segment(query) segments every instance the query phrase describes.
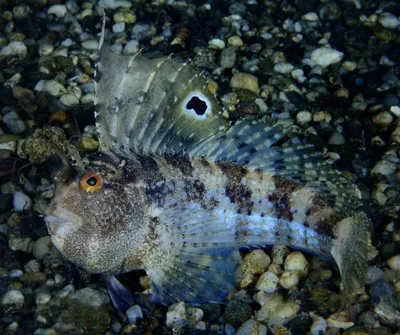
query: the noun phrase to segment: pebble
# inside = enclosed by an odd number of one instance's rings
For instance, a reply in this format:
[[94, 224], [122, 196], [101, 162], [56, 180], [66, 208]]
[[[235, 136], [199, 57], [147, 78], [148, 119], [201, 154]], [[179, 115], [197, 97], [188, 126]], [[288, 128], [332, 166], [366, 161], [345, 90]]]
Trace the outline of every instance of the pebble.
[[289, 249], [287, 247], [278, 245], [275, 245], [272, 249], [272, 259], [273, 263], [280, 265], [282, 265], [283, 264], [286, 257], [289, 253]]
[[235, 48], [231, 47], [228, 47], [221, 51], [220, 66], [223, 68], [230, 68], [234, 67], [236, 61], [237, 55], [236, 57], [236, 52]]
[[32, 201], [29, 196], [28, 196], [22, 192], [21, 192], [18, 191], [13, 194], [13, 205], [15, 210], [17, 211], [21, 211], [28, 210], [31, 206], [32, 205]]
[[318, 13], [313, 12], [309, 12], [309, 13], [304, 14], [302, 17], [303, 20], [308, 21], [314, 22], [319, 20], [319, 18], [317, 14]]
[[239, 328], [236, 333], [236, 335], [266, 335], [267, 333], [267, 328], [264, 324], [258, 323], [255, 319], [251, 318], [243, 323]]
[[47, 292], [39, 292], [36, 294], [36, 298], [35, 300], [37, 305], [46, 305], [51, 299], [51, 295]]
[[231, 80], [230, 81], [230, 87], [234, 90], [243, 90], [248, 91], [257, 95], [258, 95], [259, 91], [260, 91], [258, 83], [258, 78], [250, 74], [242, 72], [241, 72], [232, 76]]
[[243, 42], [241, 38], [238, 36], [232, 36], [228, 38], [228, 43], [230, 46], [239, 47], [243, 46]]
[[379, 160], [372, 169], [370, 173], [372, 175], [380, 174], [381, 175], [388, 176], [393, 175], [396, 171], [398, 167], [398, 164], [395, 164], [397, 163], [386, 160]]
[[114, 14], [113, 18], [115, 23], [126, 22], [124, 23], [133, 24], [136, 22], [136, 15], [132, 10], [128, 9], [120, 9]]
[[79, 100], [75, 95], [71, 94], [64, 94], [60, 97], [60, 101], [63, 105], [68, 106], [78, 105], [79, 104]]
[[8, 44], [2, 48], [1, 47], [0, 53], [0, 57], [1, 55], [8, 56], [17, 56], [21, 58], [25, 58], [28, 52], [28, 49], [24, 43], [24, 42], [17, 41], [13, 41]]
[[2, 302], [3, 305], [14, 305], [17, 307], [22, 307], [23, 303], [24, 305], [25, 298], [21, 291], [17, 290], [8, 290], [4, 295], [1, 302]]
[[126, 55], [132, 55], [136, 54], [139, 50], [138, 45], [139, 47], [139, 42], [136, 40], [131, 40], [127, 42], [123, 50], [123, 54]]
[[11, 111], [4, 115], [2, 120], [13, 133], [18, 134], [25, 132], [27, 128], [24, 121], [21, 118], [19, 114], [14, 111]]
[[208, 42], [208, 47], [211, 49], [217, 50], [221, 50], [225, 48], [225, 42], [223, 40], [216, 38], [212, 39]]
[[352, 61], [344, 61], [342, 65], [346, 70], [350, 72], [354, 71], [357, 67], [357, 63]]
[[139, 319], [143, 319], [143, 313], [141, 307], [138, 305], [134, 305], [130, 307], [126, 312], [127, 317], [130, 324], [136, 324], [138, 318]]
[[34, 259], [33, 259], [24, 265], [24, 269], [27, 273], [30, 272], [36, 272], [40, 271], [41, 266], [38, 260]]
[[88, 287], [84, 288], [76, 291], [69, 296], [69, 300], [75, 303], [77, 303], [91, 307], [100, 307], [105, 305], [109, 303], [110, 301], [108, 294]]
[[255, 275], [261, 274], [265, 272], [269, 265], [271, 261], [268, 255], [261, 249], [256, 249], [258, 250], [253, 250], [246, 254], [240, 267], [243, 277], [240, 283], [240, 287], [245, 287], [252, 283]]
[[392, 270], [400, 270], [400, 254], [398, 254], [388, 259], [387, 262], [389, 266]]
[[225, 320], [228, 323], [235, 327], [239, 327], [242, 323], [249, 319], [253, 315], [253, 311], [251, 307], [245, 302], [237, 300], [230, 300], [226, 306], [224, 312], [222, 316]]
[[301, 252], [297, 251], [290, 253], [286, 258], [284, 264], [284, 270], [287, 271], [299, 271], [302, 276], [307, 276], [308, 272], [308, 269], [309, 265], [307, 260]]
[[99, 46], [99, 42], [96, 40], [89, 39], [91, 40], [87, 40], [83, 42], [82, 43], [82, 47], [88, 50], [92, 50], [94, 51], [98, 50]]
[[269, 293], [272, 293], [276, 291], [278, 282], [279, 282], [279, 279], [277, 275], [271, 272], [264, 272], [260, 277], [257, 282], [255, 286], [256, 289], [259, 290]]
[[345, 311], [341, 311], [343, 312], [338, 312], [331, 315], [326, 319], [327, 327], [336, 328], [347, 329], [354, 326], [354, 322], [348, 321], [348, 313]]
[[304, 71], [301, 69], [296, 69], [291, 72], [291, 74], [292, 78], [296, 80], [296, 81], [300, 83], [304, 83], [307, 79], [308, 78], [304, 75]]
[[312, 120], [312, 114], [310, 112], [306, 111], [302, 111], [296, 114], [296, 119], [297, 123], [302, 124], [306, 124]]
[[327, 324], [325, 320], [321, 317], [317, 316], [313, 318], [313, 322], [310, 328], [312, 335], [320, 335], [321, 333], [325, 333], [327, 328]]
[[49, 56], [54, 50], [54, 46], [52, 44], [48, 43], [40, 43], [38, 47], [38, 52], [39, 56]]
[[52, 249], [53, 244], [52, 244], [50, 236], [44, 236], [42, 237], [41, 237], [37, 240], [34, 243], [32, 251], [34, 256], [38, 259], [41, 260], [43, 259], [45, 255], [49, 254]]
[[400, 25], [400, 21], [396, 16], [391, 13], [385, 12], [383, 12], [378, 14], [378, 22], [385, 28], [391, 29], [395, 29]]
[[188, 322], [186, 312], [186, 307], [184, 302], [179, 302], [169, 306], [166, 317], [166, 324], [168, 328], [172, 328], [177, 327], [182, 328], [186, 326], [187, 326]]
[[313, 121], [316, 122], [325, 122], [329, 123], [330, 122], [332, 118], [330, 114], [328, 112], [320, 111], [313, 114]]
[[285, 62], [278, 62], [278, 63], [274, 65], [274, 71], [278, 73], [284, 74], [288, 74], [292, 72], [294, 70], [294, 66], [292, 64]]
[[101, 7], [107, 9], [115, 9], [120, 7], [125, 8], [131, 8], [132, 6], [132, 2], [127, 0], [100, 0], [98, 4]]
[[119, 22], [121, 23], [117, 23], [112, 26], [112, 31], [115, 33], [121, 33], [125, 31], [125, 24], [126, 26], [125, 22]]
[[57, 18], [61, 18], [64, 17], [67, 12], [67, 7], [66, 5], [58, 4], [57, 5], [53, 5], [49, 7], [48, 12], [48, 14], [52, 14], [56, 16]]
[[34, 90], [37, 91], [44, 91], [48, 93], [53, 96], [60, 96], [65, 93], [67, 93], [67, 91], [64, 86], [57, 81], [55, 80], [40, 80], [35, 86]]
[[386, 111], [385, 111], [378, 113], [379, 114], [373, 116], [372, 119], [373, 123], [383, 127], [385, 127], [389, 125], [393, 122], [393, 117], [391, 113]]
[[301, 276], [299, 271], [291, 271], [289, 272], [284, 272], [279, 279], [279, 283], [283, 288], [288, 290], [289, 289], [293, 287], [297, 286], [300, 280], [300, 276]]
[[334, 132], [333, 132], [328, 141], [328, 144], [333, 145], [342, 145], [346, 143], [345, 138], [342, 133], [336, 131]]
[[341, 61], [344, 55], [343, 53], [334, 49], [326, 47], [322, 47], [314, 50], [311, 53], [311, 60], [312, 60], [314, 64], [324, 67], [337, 63]]

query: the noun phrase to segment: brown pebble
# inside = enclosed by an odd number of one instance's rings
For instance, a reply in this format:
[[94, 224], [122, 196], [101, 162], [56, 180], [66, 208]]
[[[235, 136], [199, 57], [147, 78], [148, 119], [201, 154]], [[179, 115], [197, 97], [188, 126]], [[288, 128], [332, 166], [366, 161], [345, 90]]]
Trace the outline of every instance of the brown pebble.
[[50, 121], [58, 123], [63, 124], [67, 123], [69, 118], [67, 113], [65, 111], [61, 110], [57, 110], [57, 111], [53, 113], [50, 117]]

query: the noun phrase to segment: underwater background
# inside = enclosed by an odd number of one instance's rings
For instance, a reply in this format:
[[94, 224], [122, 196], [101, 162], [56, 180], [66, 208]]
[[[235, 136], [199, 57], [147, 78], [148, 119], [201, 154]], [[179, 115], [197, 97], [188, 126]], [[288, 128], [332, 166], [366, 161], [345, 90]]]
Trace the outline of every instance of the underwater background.
[[[22, 1], [0, 0], [0, 334], [368, 334], [392, 334], [400, 331], [400, 229], [399, 225], [400, 139], [399, 61], [400, 57], [400, 3], [393, 1], [345, 0], [341, 1], [273, 1], [249, 0], [237, 1], [111, 0], [89, 1], [28, 0]], [[241, 118], [262, 119], [271, 124], [280, 121], [294, 122], [296, 130], [291, 139], [292, 143], [311, 143], [335, 162], [334, 166], [359, 187], [363, 196], [364, 210], [371, 220], [371, 241], [376, 250], [369, 255], [368, 277], [365, 293], [346, 301], [341, 294], [339, 272], [335, 267], [314, 256], [280, 247], [243, 252], [243, 280], [227, 305], [208, 304], [195, 307], [181, 302], [168, 307], [150, 303], [147, 298], [149, 283], [144, 270], [118, 277], [139, 299], [125, 312], [117, 311], [109, 298], [104, 276], [90, 274], [64, 259], [51, 242], [42, 214], [55, 191], [53, 170], [59, 161], [50, 142], [59, 144], [72, 143], [82, 156], [97, 151], [99, 144], [94, 125], [94, 74], [102, 25], [103, 9], [105, 13], [106, 38], [115, 51], [129, 56], [143, 49], [151, 58], [171, 54], [182, 60], [191, 60], [192, 65], [214, 81], [214, 89], [227, 118], [234, 121]], [[277, 281], [293, 262], [302, 275], [297, 280]]]

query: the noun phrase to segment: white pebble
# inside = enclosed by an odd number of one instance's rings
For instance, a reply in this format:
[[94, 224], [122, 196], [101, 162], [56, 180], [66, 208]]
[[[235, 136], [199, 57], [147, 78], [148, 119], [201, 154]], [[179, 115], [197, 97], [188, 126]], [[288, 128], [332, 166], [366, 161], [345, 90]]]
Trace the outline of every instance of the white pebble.
[[288, 320], [295, 316], [300, 309], [300, 306], [298, 305], [294, 302], [287, 302], [280, 305], [277, 309], [274, 314], [274, 317], [278, 319], [279, 320]]
[[126, 55], [133, 55], [137, 53], [139, 49], [138, 50], [139, 42], [136, 40], [131, 40], [127, 42], [123, 50], [123, 54]]
[[171, 328], [178, 327], [184, 327], [188, 324], [186, 312], [186, 307], [184, 302], [179, 302], [172, 305], [168, 308], [166, 319], [166, 323], [167, 327]]
[[395, 173], [398, 167], [396, 163], [389, 161], [385, 160], [381, 160], [377, 162], [373, 168], [370, 173], [372, 175], [376, 174], [380, 174], [385, 176], [389, 176]]
[[38, 52], [39, 56], [46, 56], [50, 55], [53, 51], [54, 50], [54, 46], [52, 44], [48, 43], [40, 43], [38, 47]]
[[54, 15], [58, 18], [60, 18], [64, 17], [67, 12], [67, 8], [66, 5], [56, 4], [58, 5], [52, 5], [48, 10], [48, 14], [52, 14]]
[[398, 106], [391, 106], [390, 109], [391, 113], [393, 113], [396, 117], [400, 118], [400, 107]]
[[12, 41], [7, 45], [3, 47], [0, 51], [0, 55], [11, 56], [18, 56], [22, 58], [25, 58], [27, 54], [27, 49], [26, 45], [22, 42], [18, 41]]
[[26, 126], [24, 121], [20, 118], [19, 114], [14, 111], [12, 111], [4, 115], [4, 116], [2, 121], [9, 127], [11, 131], [18, 134], [23, 132], [26, 130]]
[[18, 269], [14, 269], [10, 271], [9, 276], [11, 278], [18, 278], [22, 277], [24, 273], [23, 272], [22, 270]]
[[112, 29], [114, 33], [120, 33], [125, 31], [125, 22], [118, 22], [120, 23], [113, 24]]
[[278, 63], [274, 65], [274, 71], [283, 74], [287, 74], [291, 73], [294, 69], [294, 67], [292, 64], [285, 62], [278, 62]]
[[128, 318], [128, 320], [130, 324], [134, 324], [136, 323], [138, 318], [141, 319], [143, 319], [143, 314], [140, 306], [138, 305], [132, 305], [126, 312], [126, 314]]
[[284, 270], [287, 271], [294, 271], [299, 270], [302, 275], [306, 276], [308, 273], [308, 262], [307, 260], [301, 252], [297, 251], [290, 253], [286, 258], [284, 264]]
[[317, 317], [319, 316], [315, 317], [313, 322], [310, 328], [312, 335], [318, 335], [322, 333], [325, 333], [327, 326], [326, 321], [321, 317]]
[[100, 43], [96, 40], [87, 40], [83, 42], [82, 43], [82, 47], [88, 50], [98, 50], [99, 44]]
[[303, 20], [308, 21], [314, 22], [319, 20], [319, 19], [318, 15], [314, 12], [311, 12], [304, 14], [302, 17]]
[[36, 304], [39, 305], [44, 305], [48, 303], [51, 299], [51, 295], [49, 293], [45, 292], [38, 292], [36, 295]]
[[60, 102], [66, 106], [71, 106], [79, 104], [79, 100], [78, 99], [75, 95], [71, 94], [65, 94], [60, 97]]
[[268, 293], [272, 293], [276, 291], [279, 279], [277, 275], [271, 272], [266, 272], [261, 275], [256, 284], [255, 289], [260, 290]]
[[88, 94], [84, 95], [81, 99], [81, 103], [83, 104], [87, 104], [92, 103], [94, 102], [95, 96], [93, 93]]
[[244, 322], [239, 328], [236, 333], [236, 335], [266, 335], [267, 333], [267, 328], [266, 326], [259, 323], [254, 319], [253, 318]]
[[291, 72], [291, 74], [292, 78], [296, 80], [297, 82], [302, 83], [306, 81], [308, 77], [304, 76], [304, 71], [301, 69], [296, 69]]
[[298, 271], [291, 271], [289, 272], [284, 272], [279, 280], [279, 284], [285, 289], [289, 289], [293, 287], [297, 286], [300, 280], [300, 272]]
[[378, 14], [378, 22], [384, 27], [390, 29], [395, 29], [400, 25], [400, 21], [396, 16], [391, 13], [385, 12], [383, 12]]
[[296, 121], [300, 124], [305, 124], [311, 121], [312, 119], [312, 114], [310, 112], [306, 111], [302, 111], [296, 114]]
[[3, 297], [2, 302], [3, 305], [15, 305], [19, 306], [19, 307], [23, 305], [25, 298], [23, 294], [18, 290], [9, 290], [11, 291], [7, 291]]
[[67, 92], [67, 91], [64, 86], [57, 81], [55, 80], [40, 80], [35, 86], [34, 90], [37, 91], [45, 91], [49, 93], [50, 95], [55, 96], [59, 96]]
[[373, 123], [383, 127], [385, 127], [389, 125], [393, 122], [393, 117], [390, 112], [383, 111], [373, 116], [372, 119]]
[[46, 254], [50, 253], [52, 246], [51, 237], [49, 236], [43, 236], [36, 240], [33, 246], [33, 254], [37, 259], [41, 260]]
[[73, 45], [74, 41], [73, 43], [72, 39], [68, 38], [64, 40], [61, 42], [61, 44], [62, 46], [69, 47], [72, 45]]
[[225, 42], [223, 40], [216, 38], [212, 39], [208, 42], [208, 44], [209, 48], [212, 49], [217, 50], [221, 50], [225, 48]]
[[341, 61], [344, 55], [343, 53], [334, 49], [327, 47], [324, 47], [313, 50], [311, 53], [311, 59], [316, 65], [320, 65], [324, 67], [337, 63]]
[[352, 61], [344, 61], [342, 65], [346, 70], [350, 72], [354, 71], [357, 67], [357, 63]]
[[118, 1], [119, 0], [100, 0], [98, 4], [101, 7], [107, 9], [115, 9], [119, 7], [127, 8], [131, 8], [132, 6], [132, 2], [125, 0], [127, 1], [122, 0]]
[[21, 192], [18, 191], [13, 194], [13, 205], [15, 210], [18, 211], [28, 210], [31, 206], [32, 202], [29, 196]]

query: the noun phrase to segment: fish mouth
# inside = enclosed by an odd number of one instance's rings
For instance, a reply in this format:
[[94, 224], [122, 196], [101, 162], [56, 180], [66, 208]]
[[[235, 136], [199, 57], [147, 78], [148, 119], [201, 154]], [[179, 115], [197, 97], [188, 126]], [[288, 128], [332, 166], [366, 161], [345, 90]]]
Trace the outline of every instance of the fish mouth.
[[49, 209], [45, 211], [45, 215], [44, 219], [46, 223], [48, 231], [49, 231], [50, 235], [55, 236], [64, 237], [71, 232], [79, 229], [82, 225], [82, 221], [77, 215], [62, 208], [57, 205], [56, 209], [51, 210]]

